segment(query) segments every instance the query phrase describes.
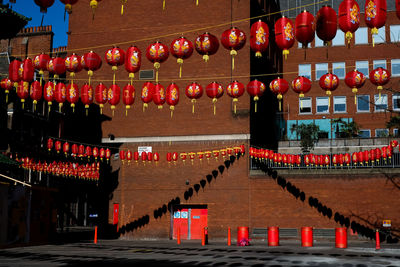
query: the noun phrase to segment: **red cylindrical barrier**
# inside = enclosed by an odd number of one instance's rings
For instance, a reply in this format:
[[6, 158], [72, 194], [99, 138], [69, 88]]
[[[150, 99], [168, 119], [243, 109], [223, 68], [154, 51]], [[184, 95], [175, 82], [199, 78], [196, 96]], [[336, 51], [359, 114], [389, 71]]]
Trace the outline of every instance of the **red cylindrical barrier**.
[[237, 245], [239, 246], [243, 246], [248, 245], [249, 239], [249, 227], [238, 227], [237, 230]]
[[205, 244], [205, 228], [203, 228], [202, 231], [202, 240], [201, 245], [204, 246]]
[[178, 245], [181, 244], [180, 229], [181, 228], [178, 228], [177, 233], [177, 243]]
[[335, 247], [338, 248], [347, 248], [347, 228], [336, 228], [335, 233]]
[[232, 228], [228, 227], [228, 246], [231, 246], [231, 229]]
[[94, 240], [94, 244], [97, 244], [97, 231], [98, 227], [96, 226], [95, 225], [95, 229]]
[[301, 235], [302, 247], [312, 247], [313, 245], [313, 228], [311, 227], [302, 227], [301, 230]]
[[279, 246], [279, 227], [268, 227], [268, 246]]
[[381, 249], [380, 244], [380, 239], [379, 232], [380, 231], [376, 230], [376, 250], [377, 250]]

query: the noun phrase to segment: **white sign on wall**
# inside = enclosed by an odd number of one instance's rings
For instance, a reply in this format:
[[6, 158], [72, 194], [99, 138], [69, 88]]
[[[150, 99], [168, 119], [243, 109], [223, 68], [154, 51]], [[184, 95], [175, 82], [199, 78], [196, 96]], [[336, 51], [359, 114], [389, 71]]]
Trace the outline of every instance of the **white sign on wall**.
[[152, 152], [152, 147], [150, 146], [139, 146], [138, 149], [139, 156], [141, 156], [142, 152], [147, 152], [145, 153]]

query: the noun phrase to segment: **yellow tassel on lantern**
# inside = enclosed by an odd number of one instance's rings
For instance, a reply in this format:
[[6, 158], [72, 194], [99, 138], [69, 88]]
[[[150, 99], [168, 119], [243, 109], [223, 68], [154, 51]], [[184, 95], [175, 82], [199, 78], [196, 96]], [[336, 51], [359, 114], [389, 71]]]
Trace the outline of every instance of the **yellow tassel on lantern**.
[[259, 99], [259, 97], [258, 96], [254, 96], [253, 100], [255, 101], [255, 113], [257, 113], [257, 102]]
[[216, 106], [217, 98], [213, 98], [212, 103], [213, 101], [213, 107], [214, 115], [216, 115]]
[[234, 110], [234, 114], [236, 114], [236, 109], [237, 111], [236, 105], [238, 101], [238, 98], [233, 98]]
[[35, 100], [33, 101], [34, 111], [36, 111], [36, 108], [37, 100]]
[[230, 52], [230, 54], [232, 57], [232, 70], [234, 70], [234, 57], [237, 55], [237, 51], [232, 49]]
[[6, 98], [6, 105], [8, 102], [8, 98], [9, 90], [5, 90]]
[[191, 100], [192, 104], [192, 112], [194, 115], [195, 111], [195, 107], [194, 106], [196, 102], [196, 99], [193, 99]]
[[129, 73], [129, 78], [131, 79], [130, 84], [133, 85], [134, 73]]
[[171, 114], [171, 119], [173, 116], [173, 112], [175, 108], [173, 107], [175, 106], [170, 106]]
[[145, 110], [148, 106], [147, 102], [146, 104], [145, 102], [143, 105], [143, 112], [145, 112]]
[[289, 56], [289, 50], [285, 49], [282, 51], [282, 53], [284, 56], [284, 57], [286, 61], [288, 54]]
[[209, 55], [205, 54], [207, 55], [203, 55], [203, 60], [207, 63], [209, 60]]
[[283, 97], [282, 94], [279, 93], [277, 96], [277, 97], [279, 104], [279, 111], [281, 111], [281, 101]]
[[39, 71], [40, 79], [40, 84], [42, 87], [42, 83], [44, 72], [45, 71], [41, 70]]
[[158, 70], [160, 67], [161, 66], [159, 62], [156, 62], [153, 64], [155, 69], [156, 69], [156, 84], [158, 81]]
[[88, 84], [90, 87], [91, 83], [91, 77], [93, 76], [93, 72], [94, 71], [90, 70], [88, 72], [89, 79], [88, 80]]
[[112, 66], [113, 76], [113, 85], [115, 85], [115, 82], [116, 72], [118, 69], [118, 67], [116, 66]]
[[59, 111], [61, 114], [61, 109], [63, 105], [63, 103], [59, 103]]
[[86, 115], [87, 116], [88, 116], [89, 106], [90, 105], [85, 105]]
[[378, 29], [375, 27], [371, 29], [371, 34], [373, 47], [375, 47], [375, 44], [374, 35], [377, 35], [378, 33]]
[[105, 105], [101, 104], [99, 105], [100, 109], [100, 114], [103, 114], [102, 110], [104, 106]]
[[126, 105], [126, 113], [125, 111], [126, 115], [127, 117], [128, 115], [128, 110], [132, 107], [130, 105]]
[[377, 89], [379, 93], [379, 102], [381, 99], [381, 92], [383, 89], [383, 87], [379, 85], [378, 87], [377, 85]]
[[330, 108], [330, 100], [331, 92], [332, 91], [328, 90], [326, 91], [326, 95], [328, 95], [328, 111]]
[[196, 0], [196, 6], [198, 6], [199, 2], [200, 1]]
[[92, 9], [92, 20], [94, 19], [95, 11], [98, 6], [98, 1], [94, 0], [91, 0], [90, 2], [90, 6]]
[[255, 54], [255, 57], [260, 58], [262, 57], [262, 53], [259, 51], [258, 50]]
[[300, 103], [300, 107], [302, 110], [303, 106], [302, 98], [304, 98], [304, 94], [302, 93], [299, 94]]
[[353, 36], [352, 32], [348, 31], [345, 36], [347, 40], [348, 46], [349, 47], [350, 47], [350, 43], [352, 38], [353, 38]]
[[182, 74], [182, 69], [183, 59], [181, 58], [179, 58], [178, 57], [177, 62], [180, 66], [179, 67], [179, 78], [181, 78]]
[[72, 102], [71, 106], [73, 110], [73, 114], [74, 112], [75, 104], [73, 103]]
[[166, 6], [165, 0], [163, 0], [163, 10], [165, 10], [165, 4]]
[[354, 96], [354, 101], [356, 106], [357, 104], [357, 94], [358, 90], [356, 87], [352, 88], [352, 93], [356, 94]]
[[122, 5], [121, 8], [121, 15], [123, 15], [124, 9], [124, 4], [128, 3], [127, 2], [127, 0], [121, 0]]
[[50, 114], [52, 103], [50, 100], [48, 103], [48, 111]]
[[112, 115], [114, 118], [114, 113], [116, 106], [115, 105], [111, 105]]

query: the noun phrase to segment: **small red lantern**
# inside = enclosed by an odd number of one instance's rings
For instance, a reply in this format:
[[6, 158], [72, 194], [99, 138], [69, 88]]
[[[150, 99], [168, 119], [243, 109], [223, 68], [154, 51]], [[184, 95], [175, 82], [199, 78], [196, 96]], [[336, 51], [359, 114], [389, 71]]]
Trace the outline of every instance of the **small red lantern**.
[[85, 150], [85, 154], [88, 158], [89, 160], [92, 155], [92, 148], [90, 146], [86, 146]]
[[345, 162], [347, 166], [349, 166], [351, 161], [350, 154], [349, 153], [345, 153], [344, 156], [344, 164]]
[[47, 66], [47, 70], [48, 70], [50, 74], [54, 75], [54, 79], [58, 79], [60, 75], [62, 75], [66, 72], [65, 59], [64, 59], [60, 57], [55, 57], [57, 58], [52, 58], [48, 61]]
[[59, 112], [61, 112], [61, 107], [62, 109], [63, 104], [66, 100], [66, 98], [67, 92], [66, 94], [67, 89], [65, 85], [65, 84], [60, 82], [56, 85], [54, 95], [55, 95], [55, 99], [59, 104]]
[[226, 30], [222, 33], [221, 40], [222, 45], [227, 49], [230, 50], [230, 54], [232, 57], [232, 70], [234, 70], [234, 58], [237, 54], [238, 49], [239, 50], [245, 45], [246, 41], [246, 37], [245, 33], [241, 30], [234, 27], [230, 29]]
[[131, 105], [133, 105], [135, 98], [135, 89], [133, 85], [128, 83], [128, 84], [124, 86], [123, 91], [123, 97], [122, 97], [124, 105], [125, 105], [126, 112], [126, 116], [128, 115], [128, 111], [131, 107]]
[[338, 163], [339, 159], [338, 160], [338, 155], [336, 154], [334, 154], [332, 158], [332, 162], [334, 165], [336, 167]]
[[37, 102], [41, 99], [42, 95], [42, 89], [41, 85], [39, 81], [33, 81], [30, 88], [30, 96], [33, 101], [34, 108], [34, 112], [36, 110], [36, 106]]
[[61, 141], [57, 140], [55, 143], [55, 149], [57, 153], [61, 153], [60, 152], [62, 148], [62, 146]]
[[86, 112], [86, 116], [88, 115], [88, 111], [90, 104], [94, 103], [93, 102], [93, 94], [94, 94], [92, 86], [88, 85], [90, 84], [85, 83], [81, 89], [81, 100], [82, 102], [85, 106]]
[[187, 86], [185, 90], [185, 93], [188, 98], [191, 99], [192, 105], [192, 113], [194, 113], [194, 106], [196, 102], [196, 99], [199, 99], [203, 94], [203, 90], [202, 86], [198, 83], [197, 82], [193, 82]]
[[6, 98], [6, 104], [8, 101], [8, 95], [10, 91], [13, 87], [13, 85], [12, 81], [8, 78], [3, 78], [5, 79], [2, 79], [0, 83], [0, 87], [5, 90]]
[[369, 164], [368, 163], [370, 159], [370, 151], [366, 150], [364, 151], [363, 152], [363, 159], [365, 163], [365, 164]]
[[92, 51], [89, 52], [84, 54], [81, 58], [81, 64], [84, 69], [88, 71], [88, 77], [89, 75], [88, 83], [90, 86], [91, 82], [91, 77], [93, 76], [93, 72], [101, 68], [102, 62], [100, 56], [96, 53]]
[[39, 54], [41, 55], [36, 55], [34, 58], [33, 62], [34, 64], [34, 68], [37, 70], [39, 70], [40, 80], [40, 84], [42, 84], [42, 82], [44, 71], [47, 71], [47, 64], [50, 59], [50, 56], [44, 53]]
[[245, 146], [244, 145], [240, 145], [240, 151], [243, 156], [245, 152]]
[[353, 37], [353, 33], [359, 28], [360, 20], [360, 9], [358, 3], [354, 0], [344, 0], [340, 3], [339, 8], [339, 12], [338, 17], [339, 27], [345, 34], [345, 36], [348, 42], [348, 45], [350, 45], [350, 42]]
[[55, 86], [53, 82], [48, 81], [44, 86], [43, 91], [43, 96], [45, 101], [47, 101], [48, 105], [49, 113], [52, 105], [52, 103], [53, 99], [54, 101], [55, 95]]
[[150, 164], [152, 162], [153, 158], [153, 153], [152, 152], [148, 152], [147, 155], [147, 160]]
[[108, 163], [111, 157], [111, 151], [108, 147], [105, 151], [105, 157], [107, 161]]
[[210, 157], [211, 159], [212, 152], [210, 151], [205, 151], [204, 154], [208, 162], [209, 162]]
[[118, 85], [114, 84], [109, 88], [108, 93], [108, 101], [111, 106], [112, 114], [113, 117], [114, 115], [114, 111], [116, 107], [116, 106], [120, 101], [120, 88]]
[[348, 87], [352, 88], [352, 92], [354, 93], [355, 103], [356, 105], [357, 103], [357, 95], [358, 89], [362, 87], [364, 85], [366, 78], [363, 73], [356, 70], [354, 70], [347, 73], [345, 78], [345, 82]]
[[371, 163], [374, 164], [376, 157], [376, 151], [375, 149], [371, 149], [369, 152]]
[[159, 154], [160, 153], [156, 152], [153, 154], [153, 158], [156, 164], [156, 167], [160, 158]]
[[149, 104], [153, 99], [154, 87], [155, 87], [153, 83], [149, 82], [145, 82], [143, 85], [141, 93], [141, 98], [144, 104], [143, 105], [143, 113], [148, 106], [148, 102]]
[[85, 146], [82, 144], [78, 146], [78, 155], [80, 158], [85, 156]]
[[379, 93], [379, 100], [381, 97], [381, 92], [383, 89], [383, 85], [387, 84], [390, 80], [391, 75], [389, 71], [383, 68], [379, 67], [370, 72], [369, 77], [372, 84], [377, 85], [377, 89]]
[[78, 145], [76, 144], [72, 144], [71, 149], [71, 154], [74, 158], [75, 157], [78, 155]]
[[54, 3], [54, 0], [34, 0], [35, 4], [39, 6], [40, 8], [40, 12], [43, 13], [47, 13], [47, 8], [51, 7]]
[[135, 73], [139, 71], [141, 66], [141, 52], [139, 48], [135, 46], [131, 46], [127, 49], [125, 59], [125, 68], [128, 73], [129, 73], [129, 77], [131, 80], [131, 84], [132, 86], [134, 76], [134, 72]]
[[250, 96], [252, 96], [254, 101], [255, 101], [255, 112], [257, 112], [257, 102], [264, 92], [266, 88], [264, 83], [256, 79], [254, 80], [249, 82], [246, 89]]
[[353, 152], [352, 155], [352, 159], [353, 165], [357, 165], [358, 159], [358, 153], [357, 152]]
[[187, 158], [187, 153], [183, 152], [184, 153], [180, 153], [180, 157], [183, 162], [184, 164], [185, 162], [185, 161]]
[[275, 41], [278, 47], [282, 50], [283, 50], [282, 53], [286, 59], [289, 54], [289, 50], [293, 45], [295, 40], [295, 36], [293, 23], [290, 19], [283, 16], [283, 17], [277, 20], [275, 24]]
[[29, 95], [29, 82], [21, 81], [20, 81], [17, 90], [17, 95], [21, 100], [22, 105], [22, 109], [24, 109], [24, 103], [28, 97]]
[[288, 90], [289, 86], [288, 82], [284, 79], [282, 79], [278, 77], [278, 78], [272, 81], [269, 86], [271, 91], [276, 95], [279, 102], [279, 111], [281, 111], [281, 104], [283, 96]]
[[30, 82], [33, 80], [34, 76], [34, 67], [32, 59], [28, 58], [26, 58], [22, 63], [19, 69], [19, 75], [21, 79], [22, 80], [26, 82]]
[[298, 14], [295, 21], [296, 28], [295, 32], [295, 36], [298, 42], [301, 43], [303, 48], [307, 48], [308, 44], [310, 43], [314, 40], [315, 36], [314, 16], [309, 12], [305, 10], [304, 11]]
[[83, 67], [82, 68], [81, 61], [81, 57], [80, 57], [74, 53], [73, 54], [65, 58], [65, 62], [66, 70], [71, 73], [70, 74], [71, 79], [71, 83], [73, 83], [73, 79], [75, 76], [75, 74], [81, 71]]
[[268, 25], [260, 20], [259, 21], [252, 24], [250, 31], [250, 46], [254, 53], [255, 52], [255, 57], [262, 57], [262, 52], [264, 52], [267, 50], [269, 42], [269, 30]]
[[12, 83], [13, 81], [13, 85], [16, 89], [18, 87], [18, 83], [21, 79], [21, 78], [19, 74], [19, 69], [22, 63], [22, 62], [18, 60], [14, 60], [10, 62], [9, 67], [9, 76], [8, 76], [11, 81]]
[[72, 5], [76, 4], [79, 1], [77, 0], [60, 0], [61, 2], [65, 4], [65, 9], [69, 15], [70, 14], [72, 13]]
[[330, 159], [329, 155], [325, 155], [323, 159], [323, 163], [328, 167], [330, 163]]
[[209, 60], [209, 56], [214, 54], [218, 51], [219, 47], [219, 42], [216, 36], [213, 35], [207, 32], [205, 33], [200, 35], [196, 38], [195, 43], [195, 48], [197, 52], [201, 55], [203, 55], [203, 60], [206, 62], [210, 61]]
[[333, 40], [336, 35], [337, 29], [337, 14], [335, 10], [329, 6], [324, 6], [322, 7], [321, 7], [316, 16], [316, 32], [318, 37], [322, 40], [323, 40], [325, 45], [327, 45]]
[[116, 74], [114, 73], [118, 70], [118, 66], [123, 65], [125, 62], [125, 52], [121, 49], [118, 47], [114, 47], [110, 49], [108, 49], [105, 53], [105, 59], [108, 64], [112, 66], [113, 76], [113, 84], [115, 84], [115, 78]]
[[[226, 155], [227, 155], [228, 151], [228, 149], [222, 148], [224, 149], [220, 149], [220, 150], [221, 155], [224, 159]], [[232, 154], [232, 148], [229, 148], [229, 149]]]
[[170, 152], [168, 152], [166, 156], [166, 157], [168, 164], [170, 164], [172, 160], [172, 153]]
[[171, 54], [175, 57], [177, 58], [177, 62], [179, 65], [179, 78], [181, 78], [182, 72], [182, 70], [183, 60], [188, 58], [192, 55], [193, 51], [193, 46], [192, 42], [184, 37], [180, 37], [172, 41], [170, 48]]
[[371, 28], [371, 33], [372, 37], [373, 47], [375, 46], [374, 35], [378, 35], [378, 29], [384, 26], [386, 21], [387, 13], [387, 1], [385, 0], [366, 0], [365, 7], [365, 22], [368, 27]]
[[166, 92], [166, 101], [168, 105], [170, 105], [171, 114], [171, 118], [172, 118], [175, 107], [178, 103], [179, 101], [179, 97], [180, 93], [179, 92], [179, 87], [174, 83], [172, 83], [167, 87]]
[[97, 162], [97, 158], [99, 155], [99, 149], [96, 147], [94, 147], [92, 152], [93, 154], [93, 156]]
[[[307, 93], [311, 88], [311, 81], [307, 78], [303, 76], [300, 76], [293, 80], [291, 84], [293, 91], [299, 94], [299, 98], [303, 98], [305, 93]], [[301, 108], [302, 106], [302, 100], [301, 102]]]
[[212, 151], [214, 158], [215, 156], [215, 158], [217, 161], [220, 153], [220, 151], [219, 150], [214, 150]]
[[173, 152], [172, 155], [172, 159], [174, 162], [174, 164], [176, 164], [176, 160], [177, 161], [179, 157], [177, 152]]
[[397, 140], [392, 140], [390, 143], [390, 144], [392, 148], [397, 147], [399, 143], [398, 142]]
[[147, 160], [147, 152], [143, 151], [141, 153], [141, 159], [144, 164], [145, 164], [145, 163]]
[[214, 107], [213, 109], [214, 111], [214, 115], [216, 115], [216, 105], [217, 99], [221, 97], [223, 95], [224, 91], [222, 85], [216, 82], [213, 82], [206, 86], [206, 93], [208, 97], [212, 98], [212, 102]]
[[156, 43], [151, 44], [147, 47], [146, 54], [147, 59], [151, 62], [154, 63], [154, 67], [156, 70], [156, 82], [158, 82], [158, 71], [161, 65], [159, 64], [167, 60], [169, 55], [169, 51], [167, 46], [157, 41]]
[[133, 153], [133, 157], [136, 163], [138, 163], [139, 158], [139, 154], [138, 151], [136, 151]]
[[334, 74], [328, 73], [326, 74], [321, 76], [319, 82], [320, 87], [324, 90], [326, 91], [326, 95], [328, 95], [328, 110], [330, 106], [330, 97], [332, 93], [331, 92], [337, 89], [337, 88], [339, 84], [339, 78]]
[[153, 90], [153, 101], [156, 106], [157, 104], [158, 109], [162, 109], [163, 106], [161, 106], [165, 103], [166, 99], [165, 89], [160, 83], [156, 83]]
[[108, 97], [108, 90], [106, 86], [102, 83], [101, 83], [97, 85], [95, 89], [95, 99], [98, 104], [99, 104], [100, 110], [100, 114], [102, 114], [102, 110], [104, 106], [105, 103], [107, 103]]
[[358, 154], [358, 162], [361, 164], [359, 165], [363, 165], [364, 157], [364, 155], [362, 151], [360, 151], [356, 154]]
[[69, 103], [70, 103], [72, 108], [74, 113], [75, 104], [79, 101], [79, 88], [77, 84], [69, 84], [67, 87], [67, 93], [66, 98]]
[[54, 139], [49, 138], [47, 141], [47, 148], [49, 152], [50, 152], [53, 147], [53, 143], [54, 145], [53, 140]]
[[228, 95], [234, 99], [232, 101], [234, 105], [234, 112], [236, 115], [236, 105], [238, 101], [238, 98], [243, 95], [244, 91], [245, 91], [244, 86], [244, 85], [236, 80], [230, 83], [229, 83], [226, 90]]

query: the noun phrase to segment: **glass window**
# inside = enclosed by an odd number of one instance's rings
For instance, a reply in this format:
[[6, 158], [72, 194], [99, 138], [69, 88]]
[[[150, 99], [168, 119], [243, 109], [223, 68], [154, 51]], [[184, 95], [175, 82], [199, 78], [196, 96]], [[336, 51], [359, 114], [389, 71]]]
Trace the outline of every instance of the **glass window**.
[[399, 111], [400, 109], [400, 94], [394, 94], [392, 95], [393, 107], [392, 105], [393, 110]]
[[[303, 48], [303, 44], [299, 42], [298, 43], [298, 48]], [[307, 43], [307, 48], [310, 48], [310, 43]]]
[[370, 138], [371, 136], [371, 131], [368, 129], [361, 129], [359, 132], [359, 137], [362, 138]]
[[329, 106], [328, 101], [329, 103], [329, 98], [327, 97], [317, 97], [316, 100], [316, 112], [319, 113], [329, 113]]
[[373, 60], [373, 69], [375, 69], [379, 67], [386, 69], [387, 68], [386, 64], [386, 60]]
[[393, 42], [399, 42], [400, 40], [400, 25], [390, 25], [390, 41]]
[[315, 47], [322, 47], [324, 46], [324, 42], [316, 35], [315, 36]]
[[306, 77], [311, 80], [311, 64], [299, 64], [298, 68], [299, 76], [303, 76]]
[[304, 98], [299, 98], [299, 113], [302, 114], [311, 114], [312, 112], [311, 97], [306, 97]]
[[327, 73], [328, 73], [328, 63], [319, 63], [315, 64], [315, 70], [316, 80], [319, 80], [321, 76], [322, 76]]
[[356, 61], [356, 69], [361, 72], [367, 77], [369, 76], [369, 65], [368, 61]]
[[378, 34], [373, 36], [375, 39], [375, 44], [384, 43], [386, 42], [385, 27], [385, 26], [382, 27], [378, 29]]
[[332, 41], [332, 46], [343, 46], [345, 45], [344, 36], [344, 32], [342, 31], [337, 31], [335, 38]]
[[333, 97], [334, 109], [334, 113], [345, 113], [346, 111], [346, 96], [335, 96]]
[[399, 132], [397, 128], [393, 129], [393, 135], [394, 137], [398, 137], [399, 136]]
[[389, 134], [389, 130], [387, 129], [376, 129], [375, 132], [375, 137], [388, 137]]
[[375, 96], [374, 94], [375, 111], [377, 112], [381, 111], [385, 111], [388, 107], [387, 95], [386, 94], [382, 94], [380, 98], [378, 94], [376, 94]]
[[355, 33], [355, 44], [368, 44], [368, 28], [366, 27], [359, 27]]
[[370, 110], [370, 96], [368, 95], [358, 95], [357, 98], [357, 112], [369, 112]]
[[345, 62], [334, 62], [336, 63], [332, 63], [332, 73], [338, 76], [339, 79], [344, 79], [345, 77]]
[[391, 75], [394, 76], [400, 76], [400, 59], [392, 59], [391, 62]]

